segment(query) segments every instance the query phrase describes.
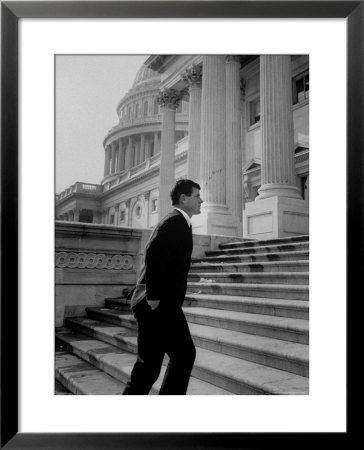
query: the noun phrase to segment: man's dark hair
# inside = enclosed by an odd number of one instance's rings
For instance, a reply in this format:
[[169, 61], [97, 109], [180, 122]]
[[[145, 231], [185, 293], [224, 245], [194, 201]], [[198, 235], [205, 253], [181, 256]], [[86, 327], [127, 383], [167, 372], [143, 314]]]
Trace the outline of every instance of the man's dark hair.
[[200, 190], [201, 189], [199, 185], [193, 181], [188, 179], [179, 179], [175, 184], [170, 193], [170, 196], [172, 201], [172, 205], [177, 205], [179, 202], [180, 196], [183, 194], [187, 196], [191, 195], [193, 191], [193, 187]]

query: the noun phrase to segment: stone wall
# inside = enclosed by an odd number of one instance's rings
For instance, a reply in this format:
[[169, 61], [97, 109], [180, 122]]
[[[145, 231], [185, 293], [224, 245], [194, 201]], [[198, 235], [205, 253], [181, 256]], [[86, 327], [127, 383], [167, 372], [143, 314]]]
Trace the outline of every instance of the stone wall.
[[62, 326], [65, 317], [85, 315], [85, 306], [103, 306], [105, 297], [116, 297], [121, 295], [123, 288], [129, 288], [134, 285], [140, 269], [143, 249], [151, 231], [117, 227], [108, 225], [90, 224], [63, 222], [56, 222], [55, 245], [55, 267], [55, 304], [56, 326]]

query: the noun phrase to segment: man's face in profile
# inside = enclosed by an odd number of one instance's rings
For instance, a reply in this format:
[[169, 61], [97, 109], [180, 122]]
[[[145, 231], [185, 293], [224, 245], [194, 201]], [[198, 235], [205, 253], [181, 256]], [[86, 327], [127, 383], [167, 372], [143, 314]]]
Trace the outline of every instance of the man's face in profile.
[[201, 210], [201, 205], [203, 201], [200, 196], [200, 190], [194, 187], [193, 186], [193, 190], [190, 196], [183, 195], [181, 199], [183, 208], [188, 215], [190, 216], [200, 214]]

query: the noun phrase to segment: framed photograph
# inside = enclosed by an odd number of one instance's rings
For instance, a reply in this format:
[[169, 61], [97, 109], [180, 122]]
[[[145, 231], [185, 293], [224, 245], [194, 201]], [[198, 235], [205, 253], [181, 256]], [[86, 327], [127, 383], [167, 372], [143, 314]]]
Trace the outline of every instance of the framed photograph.
[[[363, 226], [363, 154], [364, 2], [332, 1], [247, 2], [243, 1], [167, 1], [1, 2], [1, 322], [1, 448], [12, 448], [250, 448], [301, 445], [332, 435], [345, 445], [349, 437], [347, 319], [349, 298], [353, 297], [363, 267], [353, 259], [354, 249], [362, 248]], [[96, 73], [91, 61], [96, 58], [100, 72], [118, 70], [105, 61], [114, 59], [122, 54], [124, 66], [132, 61], [159, 70], [171, 54], [177, 72], [187, 56], [200, 65], [199, 55], [249, 55], [238, 61], [245, 80], [254, 80], [255, 55], [292, 55], [298, 70], [292, 72], [293, 110], [307, 126], [307, 136], [294, 129], [298, 157], [303, 158], [308, 140], [308, 105], [309, 101], [310, 195], [310, 389], [303, 395], [227, 395], [124, 397], [116, 395], [54, 395], [54, 325], [61, 314], [54, 304], [55, 286], [54, 261], [55, 236], [54, 219], [73, 220], [80, 210], [55, 211], [55, 155], [59, 99], [57, 88], [64, 82], [63, 98], [76, 105], [74, 118], [62, 117], [72, 139], [71, 128], [88, 128], [86, 109], [95, 104], [86, 101], [81, 108], [67, 82], [76, 78], [75, 63], [85, 72]], [[102, 164], [104, 190], [110, 189], [144, 164], [151, 167], [161, 145], [161, 137], [152, 127], [135, 143], [132, 165], [128, 137], [105, 128], [105, 160]], [[139, 201], [98, 211], [92, 219], [83, 211], [83, 221], [143, 228], [155, 224], [161, 201], [153, 190]], [[245, 196], [256, 195], [252, 171], [260, 163], [254, 152], [255, 131], [259, 125], [261, 104], [252, 82], [238, 87], [245, 96], [247, 129], [251, 132], [251, 157], [246, 162]], [[117, 112], [119, 124], [158, 113], [158, 107], [146, 96], [138, 104], [118, 103]], [[188, 129], [182, 118], [189, 105], [181, 103], [177, 130], [181, 156]], [[110, 251], [110, 263], [127, 266], [130, 262], [126, 257]], [[77, 157], [65, 133], [64, 144], [72, 149], [72, 164], [82, 166], [82, 157]], [[303, 163], [299, 189], [304, 191], [308, 182]], [[98, 189], [98, 185], [76, 183], [75, 189]], [[133, 87], [146, 78], [146, 70], [138, 72]], [[69, 255], [56, 254], [60, 268]], [[165, 86], [174, 84], [172, 70], [170, 77], [164, 76]], [[101, 86], [87, 95], [104, 96]], [[296, 105], [307, 106], [307, 118], [302, 112]], [[152, 213], [145, 219], [145, 203]], [[260, 219], [248, 226], [263, 226]]]

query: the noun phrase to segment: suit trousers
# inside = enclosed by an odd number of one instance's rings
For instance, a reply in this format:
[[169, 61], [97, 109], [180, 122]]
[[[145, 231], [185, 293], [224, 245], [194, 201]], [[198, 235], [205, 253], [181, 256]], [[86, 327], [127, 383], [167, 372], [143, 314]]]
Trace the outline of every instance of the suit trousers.
[[137, 360], [132, 370], [131, 377], [124, 390], [123, 395], [147, 395], [159, 376], [165, 354], [170, 358], [160, 390], [159, 395], [186, 395], [191, 372], [196, 356], [196, 352], [185, 316], [181, 308], [164, 308], [160, 306], [153, 311], [144, 299], [135, 306], [134, 313], [138, 326], [138, 351]]

